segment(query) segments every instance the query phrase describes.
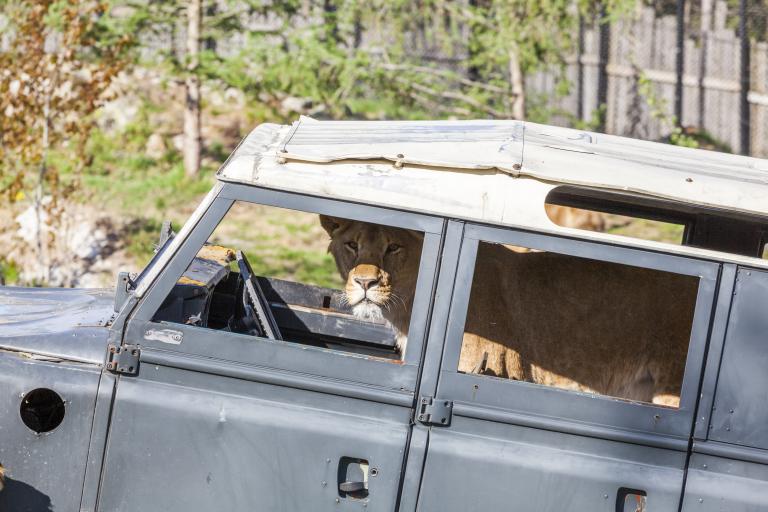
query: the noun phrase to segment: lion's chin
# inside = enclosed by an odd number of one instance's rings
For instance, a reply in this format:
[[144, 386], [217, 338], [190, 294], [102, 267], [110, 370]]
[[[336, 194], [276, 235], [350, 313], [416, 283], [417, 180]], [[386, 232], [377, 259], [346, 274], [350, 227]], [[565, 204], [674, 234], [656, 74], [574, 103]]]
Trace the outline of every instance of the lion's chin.
[[364, 300], [353, 306], [353, 312], [356, 317], [362, 320], [369, 321], [379, 321], [383, 319], [381, 307], [369, 300]]

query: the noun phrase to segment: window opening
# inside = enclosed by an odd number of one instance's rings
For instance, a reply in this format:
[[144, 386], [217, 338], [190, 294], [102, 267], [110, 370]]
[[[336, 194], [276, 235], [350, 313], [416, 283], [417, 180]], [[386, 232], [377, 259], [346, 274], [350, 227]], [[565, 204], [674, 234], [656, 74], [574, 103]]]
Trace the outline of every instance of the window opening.
[[205, 328], [397, 359], [404, 354], [423, 240], [423, 233], [405, 229], [242, 202], [236, 202], [191, 263], [155, 315], [154, 320], [192, 325]]
[[661, 271], [488, 242], [479, 242], [458, 370], [462, 372], [522, 381], [569, 390], [678, 407], [698, 288], [698, 278]]
[[548, 193], [544, 206], [546, 214], [551, 221], [558, 226], [596, 232], [602, 232], [639, 239], [672, 244], [678, 244], [754, 257], [762, 257], [763, 250], [755, 251], [760, 232], [766, 230], [766, 221], [756, 217], [669, 200], [627, 193], [572, 186], [559, 186]]
[[558, 226], [596, 232], [606, 232], [612, 234], [646, 240], [662, 242], [681, 245], [684, 241], [685, 231], [685, 224], [606, 212], [560, 205], [549, 203], [545, 203], [545, 210], [550, 220]]

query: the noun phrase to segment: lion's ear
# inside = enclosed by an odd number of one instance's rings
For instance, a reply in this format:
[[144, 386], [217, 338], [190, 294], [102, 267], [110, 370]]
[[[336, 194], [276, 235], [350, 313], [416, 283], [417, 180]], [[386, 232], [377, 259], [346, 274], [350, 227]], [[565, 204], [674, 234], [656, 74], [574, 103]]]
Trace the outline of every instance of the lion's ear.
[[321, 225], [331, 237], [342, 227], [348, 223], [346, 220], [328, 216], [324, 215], [320, 215], [320, 221]]

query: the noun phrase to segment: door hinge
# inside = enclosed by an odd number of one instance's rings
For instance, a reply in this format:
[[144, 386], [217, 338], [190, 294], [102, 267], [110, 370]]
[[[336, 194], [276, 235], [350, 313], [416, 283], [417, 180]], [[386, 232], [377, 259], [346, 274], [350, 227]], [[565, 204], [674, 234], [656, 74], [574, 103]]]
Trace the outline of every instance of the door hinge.
[[452, 401], [437, 399], [430, 396], [424, 396], [420, 398], [417, 419], [421, 423], [426, 425], [447, 426], [451, 423], [453, 403]]
[[140, 354], [140, 347], [137, 345], [126, 345], [122, 346], [114, 344], [108, 344], [108, 355], [106, 369], [115, 373], [131, 375], [137, 375], [138, 371]]

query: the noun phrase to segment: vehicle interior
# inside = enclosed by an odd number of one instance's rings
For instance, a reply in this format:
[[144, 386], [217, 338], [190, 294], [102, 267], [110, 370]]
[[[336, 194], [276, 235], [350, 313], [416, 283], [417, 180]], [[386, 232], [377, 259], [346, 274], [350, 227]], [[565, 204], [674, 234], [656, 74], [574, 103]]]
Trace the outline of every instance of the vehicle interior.
[[[332, 258], [327, 251], [328, 235], [320, 228], [317, 215], [270, 207], [264, 212], [265, 207], [243, 203], [235, 206], [229, 218], [225, 217], [217, 230], [192, 261], [154, 316], [153, 321], [177, 323], [280, 341], [285, 341], [391, 359], [401, 358], [396, 349], [396, 332], [383, 317], [364, 319], [355, 316], [342, 291], [343, 286]], [[263, 235], [274, 224], [267, 220], [260, 233], [248, 232], [250, 238], [242, 239], [241, 217], [255, 217], [257, 212], [268, 219], [270, 215], [288, 216], [290, 226], [299, 226], [297, 233], [289, 230], [271, 235]], [[158, 247], [162, 250], [166, 240], [173, 237], [166, 226]], [[290, 245], [290, 251], [272, 254], [279, 244]], [[260, 236], [280, 236], [282, 242], [264, 241]], [[312, 246], [302, 253], [306, 245]]]

